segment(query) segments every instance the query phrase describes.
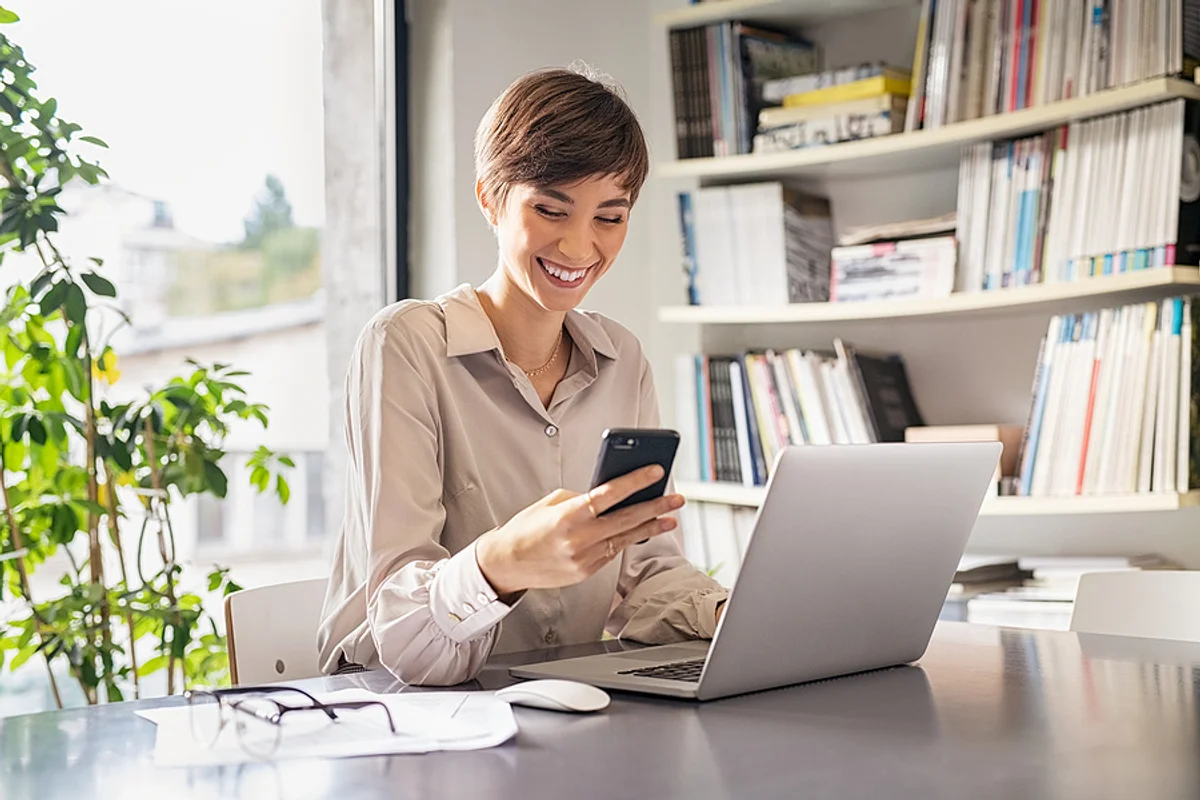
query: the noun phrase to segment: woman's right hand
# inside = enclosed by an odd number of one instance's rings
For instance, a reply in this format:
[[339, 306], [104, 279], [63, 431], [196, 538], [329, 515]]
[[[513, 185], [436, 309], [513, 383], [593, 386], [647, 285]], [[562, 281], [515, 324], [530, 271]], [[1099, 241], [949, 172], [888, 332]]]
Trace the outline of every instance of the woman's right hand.
[[663, 467], [652, 465], [614, 479], [583, 495], [559, 489], [517, 513], [504, 525], [481, 536], [476, 542], [476, 558], [482, 573], [500, 596], [511, 595], [528, 589], [564, 587], [578, 583], [595, 573], [630, 545], [676, 528], [676, 520], [665, 515], [682, 507], [685, 501], [681, 495], [673, 494], [624, 508], [605, 516], [598, 516], [627, 497], [661, 479]]

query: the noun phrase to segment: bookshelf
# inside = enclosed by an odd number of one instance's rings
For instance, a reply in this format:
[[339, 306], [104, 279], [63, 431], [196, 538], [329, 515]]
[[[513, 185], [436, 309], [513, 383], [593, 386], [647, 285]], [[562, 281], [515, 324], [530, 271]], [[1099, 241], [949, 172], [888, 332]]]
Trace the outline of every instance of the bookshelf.
[[[1172, 511], [1200, 507], [1200, 490], [1181, 494], [1175, 493], [1141, 494], [1076, 497], [990, 497], [985, 500], [980, 515], [990, 517], [1016, 517], [1065, 515], [1118, 514]], [[706, 502], [757, 508], [761, 504], [766, 492], [765, 487], [747, 487], [739, 485], [687, 481], [676, 483], [676, 491], [692, 502]]]
[[664, 162], [656, 167], [655, 174], [663, 178], [684, 178], [732, 180], [782, 178], [861, 177], [952, 168], [958, 165], [962, 147], [970, 144], [1031, 134], [1071, 122], [1124, 111], [1174, 99], [1200, 99], [1200, 85], [1174, 78], [1159, 78], [1086, 96], [993, 116], [955, 123], [937, 129], [917, 131], [779, 153], [738, 155], [719, 158], [695, 158]]
[[1200, 267], [1166, 267], [1059, 283], [1039, 284], [986, 292], [964, 292], [937, 299], [851, 303], [801, 303], [771, 307], [739, 306], [667, 306], [659, 309], [658, 317], [661, 322], [709, 325], [730, 324], [779, 324], [808, 325], [835, 322], [920, 318], [950, 319], [983, 314], [997, 315], [1031, 312], [1050, 314], [1072, 313], [1098, 306], [1151, 300], [1194, 291], [1200, 286]]
[[[726, 354], [788, 348], [824, 350], [837, 335], [866, 352], [896, 352], [904, 358], [927, 424], [1026, 423], [1040, 340], [1051, 317], [1200, 293], [1200, 267], [1172, 266], [984, 292], [962, 292], [927, 300], [771, 305], [687, 305], [679, 270], [682, 250], [676, 196], [679, 191], [778, 180], [830, 199], [835, 234], [860, 226], [940, 215], [955, 210], [964, 150], [978, 144], [1041, 134], [1061, 126], [1181, 100], [1200, 101], [1200, 85], [1180, 78], [1155, 77], [1075, 97], [921, 130], [780, 152], [676, 160], [669, 31], [736, 19], [799, 32], [820, 46], [824, 69], [877, 60], [907, 68], [912, 63], [921, 3], [917, 0], [721, 0], [683, 6], [683, 0], [655, 0], [649, 16], [658, 57], [659, 106], [653, 118], [652, 180], [660, 199], [649, 256], [655, 266], [653, 312], [659, 334], [653, 358], [666, 419], [675, 418], [672, 360], [691, 353]], [[1189, 568], [1200, 568], [1200, 491], [1076, 496], [990, 497], [985, 501], [968, 552], [1019, 552], [1030, 555], [1159, 552]], [[685, 480], [677, 472], [676, 489], [692, 503], [755, 509], [765, 495], [762, 487]]]

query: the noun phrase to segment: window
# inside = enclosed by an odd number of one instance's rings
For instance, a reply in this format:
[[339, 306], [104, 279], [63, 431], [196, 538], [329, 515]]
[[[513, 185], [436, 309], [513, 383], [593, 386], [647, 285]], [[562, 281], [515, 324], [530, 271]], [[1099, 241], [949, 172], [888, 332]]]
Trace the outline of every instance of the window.
[[[13, 3], [22, 20], [4, 30], [34, 66], [42, 95], [56, 98], [59, 114], [109, 145], [107, 150], [88, 151], [110, 174], [99, 186], [73, 185], [59, 197], [68, 214], [59, 236], [65, 255], [77, 261], [99, 257], [132, 324], [112, 338], [121, 377], [108, 393], [118, 402], [191, 370], [185, 360], [231, 363], [251, 374], [242, 381], [251, 401], [270, 406], [270, 427], [235, 426], [226, 441], [229, 497], [189, 497], [187, 515], [196, 531], [186, 539], [199, 549], [258, 553], [312, 546], [323, 536], [324, 484], [319, 472], [327, 437], [328, 391], [319, 241], [324, 220], [324, 158], [322, 24], [320, 0], [215, 0], [201, 4], [133, 0], [117, 10], [93, 0], [56, 0], [52, 3]], [[288, 471], [293, 497], [285, 508], [273, 492], [261, 496], [249, 486], [244, 457], [262, 444], [293, 457], [298, 468]], [[12, 268], [7, 260], [4, 280], [27, 279], [38, 267]]]

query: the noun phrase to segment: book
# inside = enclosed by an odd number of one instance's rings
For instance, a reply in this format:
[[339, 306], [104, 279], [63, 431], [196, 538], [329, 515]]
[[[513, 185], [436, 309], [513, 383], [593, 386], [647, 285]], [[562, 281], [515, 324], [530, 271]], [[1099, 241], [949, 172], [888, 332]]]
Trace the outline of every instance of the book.
[[1200, 103], [1181, 99], [1071, 124], [1033, 137], [966, 147], [960, 162], [958, 205], [961, 290], [988, 291], [1036, 283], [1061, 282], [1165, 266], [1200, 264], [1200, 175], [1190, 154], [1200, 153]]
[[830, 86], [805, 92], [786, 95], [781, 102], [784, 107], [810, 106], [844, 102], [888, 94], [907, 96], [910, 89], [910, 80], [906, 77], [885, 74], [844, 84]]
[[1052, 496], [1185, 492], [1200, 487], [1200, 454], [1194, 435], [1200, 384], [1195, 367], [1196, 305], [1181, 297], [1052, 318], [1038, 356], [1026, 437], [1021, 449], [1019, 495]]
[[692, 28], [672, 30], [668, 38], [668, 50], [671, 66], [671, 94], [675, 123], [674, 128], [677, 157], [681, 159], [733, 155], [750, 152], [760, 110], [768, 104], [762, 96], [764, 86], [768, 81], [812, 72], [818, 68], [819, 52], [811, 42], [781, 31], [737, 21], [728, 21]]
[[830, 292], [830, 255], [833, 237], [831, 209], [827, 198], [803, 193], [777, 181], [729, 186], [704, 187], [686, 195], [693, 215], [680, 214], [681, 240], [695, 242], [694, 256], [684, 258], [695, 267], [688, 284], [689, 301], [694, 297], [701, 305], [771, 305], [829, 300]]
[[[829, 87], [846, 85], [870, 78], [883, 77], [895, 80], [911, 80], [911, 73], [882, 62], [868, 62], [811, 74], [766, 81], [763, 86], [763, 99], [767, 102], [782, 103], [787, 96], [806, 93]], [[907, 91], [898, 94], [909, 95]]]
[[799, 349], [749, 351], [736, 355], [695, 355], [676, 358], [677, 421], [682, 439], [676, 463], [681, 474], [705, 481], [727, 481], [749, 486], [765, 486], [777, 453], [787, 446], [868, 443], [880, 441], [903, 441], [905, 428], [924, 424], [913, 397], [901, 356], [861, 354], [850, 344], [836, 338], [830, 351], [803, 351]]
[[953, 291], [957, 258], [957, 243], [953, 236], [943, 236], [849, 246], [834, 247], [832, 251], [832, 282], [830, 299], [834, 302], [854, 302], [945, 297]]
[[810, 120], [849, 115], [870, 115], [886, 111], [891, 112], [894, 116], [903, 117], [908, 106], [908, 98], [900, 95], [885, 94], [877, 96], [820, 106], [804, 106], [790, 107], [774, 106], [765, 108], [760, 111], [758, 119], [759, 131], [772, 129]]
[[903, 116], [886, 110], [868, 114], [845, 114], [814, 118], [768, 129], [762, 129], [754, 136], [753, 153], [779, 152], [899, 133], [903, 131]]

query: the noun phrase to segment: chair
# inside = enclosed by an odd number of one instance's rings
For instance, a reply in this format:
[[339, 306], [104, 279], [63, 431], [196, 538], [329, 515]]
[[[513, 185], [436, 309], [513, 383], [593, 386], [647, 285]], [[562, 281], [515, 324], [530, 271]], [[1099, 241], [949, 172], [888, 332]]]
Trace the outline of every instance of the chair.
[[1087, 573], [1081, 576], [1069, 629], [1078, 632], [1200, 642], [1200, 571], [1167, 571], [1149, 570]]
[[317, 632], [328, 580], [320, 578], [242, 590], [226, 595], [224, 602], [231, 680], [234, 685], [250, 685], [315, 677], [321, 674], [318, 663]]

